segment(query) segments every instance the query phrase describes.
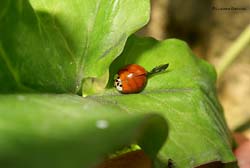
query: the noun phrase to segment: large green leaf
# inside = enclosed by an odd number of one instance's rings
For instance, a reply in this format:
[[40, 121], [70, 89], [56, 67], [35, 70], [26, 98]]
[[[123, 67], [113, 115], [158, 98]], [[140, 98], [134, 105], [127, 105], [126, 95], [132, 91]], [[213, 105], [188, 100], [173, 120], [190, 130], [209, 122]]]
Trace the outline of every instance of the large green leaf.
[[29, 91], [35, 90], [48, 92], [67, 92], [76, 93], [80, 89], [82, 78], [99, 77], [107, 74], [109, 65], [122, 50], [125, 44], [127, 37], [146, 23], [149, 17], [149, 0], [125, 0], [89, 0], [75, 1], [67, 0], [63, 1], [59, 0], [30, 0], [31, 4], [26, 0], [1, 0], [0, 5], [0, 70], [1, 92], [12, 92], [16, 90]]
[[110, 154], [120, 149], [133, 143], [138, 143], [152, 159], [153, 159], [164, 142], [167, 134], [167, 127], [165, 119], [159, 115], [155, 114], [141, 115], [143, 114], [133, 115], [128, 115], [125, 110], [111, 104], [106, 104], [105, 102], [99, 103], [90, 99], [83, 98], [79, 96], [62, 94], [62, 95], [15, 94], [11, 95], [0, 95], [0, 166], [6, 168], [83, 168], [93, 167]]
[[[155, 112], [164, 115], [169, 125], [169, 137], [160, 152], [159, 156], [165, 163], [169, 159], [173, 160], [177, 167], [192, 167], [214, 161], [220, 161], [225, 163], [235, 161], [234, 155], [231, 150], [231, 137], [225, 122], [221, 108], [216, 97], [215, 86], [216, 75], [213, 67], [204, 61], [194, 56], [188, 46], [180, 40], [172, 39], [161, 42], [148, 38], [141, 39], [136, 37], [131, 37], [128, 41], [123, 53], [112, 64], [110, 68], [111, 77], [123, 66], [127, 64], [134, 63], [140, 64], [148, 70], [160, 64], [169, 63], [169, 69], [165, 72], [154, 76], [149, 79], [146, 87], [143, 92], [136, 94], [124, 95], [111, 88], [101, 95], [90, 96], [91, 99], [102, 102], [104, 101], [124, 109], [129, 113], [140, 114], [150, 112]], [[112, 79], [109, 86], [112, 87]]]
[[[170, 157], [177, 167], [191, 167], [213, 161], [231, 162], [236, 160], [231, 151], [231, 138], [224, 119], [221, 107], [217, 99], [214, 87], [216, 76], [213, 68], [203, 61], [195, 57], [185, 43], [174, 39], [161, 42], [151, 39], [142, 39], [131, 36], [123, 52], [110, 66], [110, 78], [106, 91], [83, 98], [71, 95], [40, 95], [36, 94], [12, 95], [0, 95], [0, 163], [6, 167], [88, 167], [101, 160], [106, 155], [122, 147], [136, 142], [140, 144], [147, 154], [154, 158], [166, 137], [167, 129], [163, 116], [169, 125], [169, 136], [159, 154], [159, 159], [165, 164]], [[12, 92], [19, 91], [30, 92], [34, 91], [53, 92], [78, 92], [83, 81], [83, 93], [87, 96], [106, 85], [108, 68], [110, 64], [122, 50], [128, 36], [147, 22], [149, 11], [149, 0], [90, 0], [81, 1], [37, 0], [30, 0], [31, 4], [25, 0], [1, 0], [0, 5], [0, 92]], [[149, 70], [158, 65], [166, 63], [170, 65], [168, 71], [154, 76], [150, 78], [144, 91], [138, 94], [124, 95], [119, 93], [112, 87], [113, 83], [112, 78], [121, 67], [130, 63], [137, 63]], [[147, 113], [159, 113], [154, 115]]]

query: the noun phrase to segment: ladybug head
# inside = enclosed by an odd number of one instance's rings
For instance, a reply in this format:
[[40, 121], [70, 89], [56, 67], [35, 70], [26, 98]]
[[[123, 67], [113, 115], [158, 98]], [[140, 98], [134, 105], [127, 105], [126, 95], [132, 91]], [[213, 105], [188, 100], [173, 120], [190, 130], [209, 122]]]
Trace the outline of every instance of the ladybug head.
[[114, 84], [114, 85], [118, 91], [122, 91], [123, 90], [122, 87], [122, 82], [119, 76], [120, 75], [116, 75], [114, 81], [115, 79]]

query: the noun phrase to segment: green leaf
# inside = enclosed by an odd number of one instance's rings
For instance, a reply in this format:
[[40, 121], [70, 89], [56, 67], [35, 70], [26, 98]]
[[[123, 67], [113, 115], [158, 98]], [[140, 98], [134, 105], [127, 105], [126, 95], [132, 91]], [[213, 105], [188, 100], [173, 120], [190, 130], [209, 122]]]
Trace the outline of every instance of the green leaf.
[[137, 142], [151, 158], [155, 157], [159, 149], [165, 141], [167, 133], [167, 127], [165, 119], [159, 115], [155, 114], [139, 114], [133, 115], [129, 114], [123, 109], [108, 103], [104, 102], [99, 103], [91, 99], [83, 98], [79, 96], [62, 94], [57, 95], [37, 94], [14, 94], [10, 95], [0, 95], [0, 163], [1, 167], [10, 168], [69, 168], [92, 167], [97, 164], [110, 154], [124, 147]]
[[[15, 1], [5, 0], [0, 1], [0, 81], [5, 81], [0, 88], [0, 92], [28, 91], [57, 92], [68, 92], [75, 93], [79, 91], [83, 79], [100, 77], [108, 73], [108, 68], [110, 64], [121, 52], [129, 35], [137, 30], [145, 24], [149, 18], [149, 0], [125, 0], [90, 0], [75, 1], [45, 0], [30, 0], [30, 2], [25, 0], [17, 0]], [[105, 77], [103, 84], [105, 86], [108, 77]]]
[[[149, 14], [149, 0], [128, 1], [116, 0], [69, 1], [49, 0], [33, 0], [29, 1], [21, 0], [1, 0], [0, 8], [0, 92], [14, 92], [18, 91], [29, 92], [37, 91], [59, 93], [64, 92], [78, 93], [83, 84], [83, 96], [92, 95], [85, 98], [71, 95], [40, 95], [36, 94], [12, 95], [0, 95], [0, 163], [6, 167], [88, 167], [96, 164], [107, 155], [123, 147], [137, 142], [153, 160], [156, 156], [166, 137], [167, 132], [166, 119], [169, 126], [169, 136], [158, 155], [159, 163], [167, 163], [168, 159], [173, 160], [175, 167], [193, 167], [212, 161], [231, 162], [235, 161], [231, 148], [231, 137], [225, 122], [221, 107], [217, 100], [215, 86], [216, 75], [214, 69], [205, 62], [195, 57], [189, 48], [184, 42], [173, 39], [160, 42], [149, 38], [142, 39], [132, 36], [127, 43], [124, 52], [110, 65], [110, 64], [121, 52], [128, 36], [147, 22]], [[122, 95], [113, 88], [113, 77], [121, 67], [130, 63], [137, 63], [149, 70], [161, 64], [169, 63], [169, 69], [165, 72], [150, 77], [144, 91], [138, 94]], [[110, 67], [108, 87], [104, 92], [100, 92], [107, 83], [109, 65]]]
[[148, 71], [157, 66], [165, 63], [169, 63], [169, 69], [165, 72], [155, 75], [149, 79], [147, 84], [143, 92], [136, 94], [123, 95], [111, 88], [114, 81], [110, 80], [109, 87], [106, 92], [100, 95], [90, 96], [91, 99], [102, 102], [104, 101], [124, 109], [129, 113], [138, 114], [147, 114], [147, 112], [155, 112], [164, 115], [169, 125], [169, 136], [164, 146], [159, 153], [159, 158], [166, 163], [168, 159], [172, 159], [177, 167], [194, 167], [206, 163], [214, 161], [220, 161], [224, 163], [236, 161], [231, 149], [231, 137], [224, 118], [221, 107], [216, 97], [215, 86], [216, 75], [213, 67], [204, 61], [194, 56], [188, 46], [180, 40], [172, 39], [160, 42], [150, 38], [139, 38], [132, 36], [127, 43], [123, 53], [113, 62], [110, 68], [110, 79], [122, 67], [127, 64], [136, 63], [145, 67]]

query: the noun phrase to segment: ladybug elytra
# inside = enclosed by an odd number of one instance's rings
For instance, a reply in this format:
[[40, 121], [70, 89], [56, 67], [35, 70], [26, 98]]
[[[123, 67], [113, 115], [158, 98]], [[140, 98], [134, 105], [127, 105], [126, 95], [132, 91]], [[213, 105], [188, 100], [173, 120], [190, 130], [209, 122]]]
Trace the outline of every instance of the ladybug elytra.
[[166, 70], [169, 64], [166, 64], [158, 66], [154, 68], [149, 72], [146, 71], [142, 66], [135, 64], [130, 64], [119, 70], [117, 75], [115, 76], [115, 80], [114, 84], [117, 90], [121, 92], [122, 93], [137, 93], [143, 90], [147, 82], [147, 78], [151, 75], [156, 73], [161, 72]]

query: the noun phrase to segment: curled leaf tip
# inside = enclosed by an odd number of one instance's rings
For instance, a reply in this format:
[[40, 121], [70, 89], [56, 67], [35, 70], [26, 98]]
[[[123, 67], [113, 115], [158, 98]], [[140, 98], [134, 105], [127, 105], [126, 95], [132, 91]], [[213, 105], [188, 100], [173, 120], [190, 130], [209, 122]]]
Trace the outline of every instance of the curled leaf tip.
[[149, 72], [148, 71], [148, 75], [151, 75], [157, 73], [162, 72], [166, 70], [168, 68], [169, 64], [168, 63], [166, 64], [160, 65], [154, 68]]

